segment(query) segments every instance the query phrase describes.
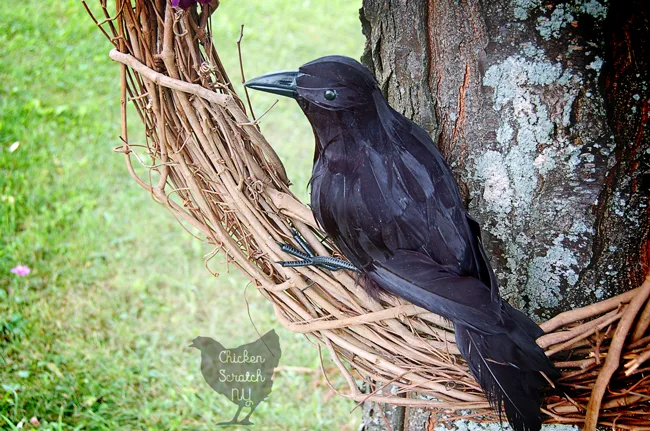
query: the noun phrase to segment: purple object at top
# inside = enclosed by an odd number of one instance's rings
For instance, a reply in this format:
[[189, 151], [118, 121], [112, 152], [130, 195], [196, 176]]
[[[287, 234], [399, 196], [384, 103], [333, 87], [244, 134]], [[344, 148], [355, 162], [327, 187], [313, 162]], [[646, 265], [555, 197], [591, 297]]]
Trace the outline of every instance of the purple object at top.
[[173, 7], [179, 7], [183, 9], [187, 9], [193, 6], [198, 3], [205, 4], [210, 4], [211, 0], [172, 0], [171, 3]]

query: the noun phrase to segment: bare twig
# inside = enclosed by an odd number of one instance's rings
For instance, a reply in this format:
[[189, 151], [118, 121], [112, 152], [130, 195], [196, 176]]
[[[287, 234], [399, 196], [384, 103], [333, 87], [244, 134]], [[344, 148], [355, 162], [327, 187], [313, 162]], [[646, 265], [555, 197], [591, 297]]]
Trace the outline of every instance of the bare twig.
[[[244, 33], [244, 24], [242, 24], [240, 30], [240, 35], [237, 44], [239, 60], [241, 79], [241, 83], [244, 84], [246, 80], [245, 77], [242, 54], [241, 45]], [[243, 86], [247, 103], [249, 107], [250, 112], [253, 119], [253, 123], [257, 124], [257, 120], [255, 116], [254, 111], [252, 106], [247, 88], [248, 87]]]
[[632, 326], [639, 311], [647, 301], [650, 294], [650, 274], [648, 274], [644, 283], [639, 289], [636, 296], [632, 298], [616, 330], [604, 365], [597, 378], [589, 401], [584, 428], [585, 431], [595, 431], [598, 420], [602, 399], [611, 378], [618, 368], [621, 354], [625, 343], [626, 338]]

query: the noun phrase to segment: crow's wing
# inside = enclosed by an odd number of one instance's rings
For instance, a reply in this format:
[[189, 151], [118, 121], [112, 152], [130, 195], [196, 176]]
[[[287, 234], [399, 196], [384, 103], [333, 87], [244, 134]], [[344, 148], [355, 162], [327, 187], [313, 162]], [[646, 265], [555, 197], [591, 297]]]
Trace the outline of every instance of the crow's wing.
[[[463, 207], [455, 205], [444, 183], [436, 184], [427, 170], [426, 166], [407, 154], [382, 155], [368, 147], [365, 155], [354, 175], [332, 172], [316, 173], [312, 181], [312, 208], [318, 221], [351, 261], [362, 268], [374, 260], [381, 260], [395, 249], [419, 250], [457, 274], [473, 274], [477, 272], [474, 254], [471, 241], [472, 237]], [[316, 167], [319, 171], [327, 170], [328, 166], [324, 163]]]
[[[395, 134], [400, 140], [400, 145], [415, 163], [406, 163], [407, 167], [421, 165], [425, 167], [414, 174], [415, 179], [407, 184], [410, 189], [414, 187], [414, 183], [429, 175], [433, 184], [432, 198], [428, 196], [426, 208], [417, 208], [425, 211], [429, 214], [435, 214], [436, 208], [442, 208], [442, 215], [437, 217], [429, 216], [428, 223], [429, 229], [449, 229], [448, 225], [452, 223], [454, 227], [453, 231], [455, 242], [453, 250], [462, 250], [463, 254], [457, 253], [464, 275], [473, 275], [488, 285], [496, 297], [498, 293], [498, 286], [482, 244], [480, 225], [470, 217], [467, 211], [455, 178], [445, 159], [424, 129], [396, 112], [394, 112], [399, 125]], [[435, 238], [431, 238], [428, 247], [435, 248]]]
[[[467, 215], [468, 224], [472, 234], [472, 245], [478, 272], [477, 277], [490, 287], [492, 300], [495, 302], [500, 301], [498, 282], [491, 266], [482, 242], [480, 225], [468, 214]], [[531, 321], [527, 317], [526, 320]]]
[[401, 297], [430, 311], [485, 334], [503, 334], [506, 330], [503, 324], [501, 302], [492, 301], [490, 290], [478, 279], [471, 277], [460, 277], [450, 272], [423, 253], [405, 250], [398, 250], [385, 260], [375, 262], [368, 272], [369, 277], [380, 287], [391, 294]]

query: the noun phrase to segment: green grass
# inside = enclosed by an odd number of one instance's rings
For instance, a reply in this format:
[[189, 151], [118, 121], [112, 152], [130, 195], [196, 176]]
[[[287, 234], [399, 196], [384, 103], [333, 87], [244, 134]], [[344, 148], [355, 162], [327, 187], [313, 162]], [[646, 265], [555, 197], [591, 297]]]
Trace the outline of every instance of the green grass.
[[[23, 419], [38, 418], [42, 429], [62, 430], [171, 429], [214, 429], [214, 423], [230, 419], [236, 407], [207, 386], [200, 375], [198, 351], [186, 347], [196, 335], [210, 336], [233, 348], [258, 337], [247, 315], [244, 278], [213, 261], [209, 265], [222, 274], [216, 280], [204, 267], [203, 256], [209, 249], [183, 231], [172, 216], [158, 205], [127, 176], [121, 155], [111, 152], [119, 144], [118, 67], [106, 58], [109, 47], [76, 0], [0, 2], [0, 429], [15, 429]], [[239, 81], [236, 48], [240, 24], [246, 24], [243, 46], [247, 76], [296, 67], [318, 56], [336, 53], [359, 57], [363, 43], [357, 18], [360, 2], [271, 0], [244, 1], [224, 0], [212, 24], [221, 56], [234, 81]], [[320, 374], [284, 372], [277, 374], [273, 392], [251, 417], [258, 430], [355, 430], [359, 423], [359, 411], [349, 414], [354, 404], [332, 395]], [[263, 119], [262, 130], [285, 162], [297, 193], [304, 197], [310, 168], [313, 140], [309, 126], [295, 103], [284, 99]], [[262, 333], [274, 327], [279, 333], [283, 350], [281, 365], [318, 368], [317, 350], [302, 336], [282, 330], [275, 320], [271, 306], [250, 286], [246, 293], [254, 323]], [[252, 101], [260, 114], [275, 100], [271, 95], [255, 94]], [[32, 274], [21, 278], [9, 272], [17, 264], [30, 265]], [[133, 121], [131, 133], [136, 141], [142, 133]], [[9, 151], [14, 142], [20, 142], [16, 151]]]

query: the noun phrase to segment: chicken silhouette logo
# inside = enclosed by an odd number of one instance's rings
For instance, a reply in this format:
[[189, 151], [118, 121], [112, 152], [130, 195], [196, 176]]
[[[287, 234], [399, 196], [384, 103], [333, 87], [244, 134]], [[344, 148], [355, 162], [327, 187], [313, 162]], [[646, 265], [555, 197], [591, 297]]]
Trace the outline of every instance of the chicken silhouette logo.
[[[272, 380], [274, 368], [278, 366], [281, 353], [279, 338], [275, 331], [271, 330], [264, 335], [257, 341], [234, 348], [228, 349], [210, 337], [196, 337], [189, 347], [194, 347], [201, 351], [201, 372], [205, 380], [212, 389], [225, 396], [238, 407], [234, 417], [228, 422], [222, 422], [217, 425], [251, 425], [250, 416], [260, 403], [270, 394], [273, 384]], [[249, 413], [239, 422], [238, 417], [244, 407], [249, 408]]]

